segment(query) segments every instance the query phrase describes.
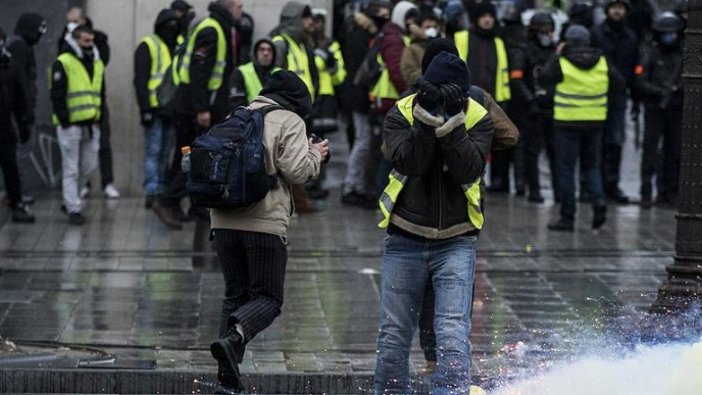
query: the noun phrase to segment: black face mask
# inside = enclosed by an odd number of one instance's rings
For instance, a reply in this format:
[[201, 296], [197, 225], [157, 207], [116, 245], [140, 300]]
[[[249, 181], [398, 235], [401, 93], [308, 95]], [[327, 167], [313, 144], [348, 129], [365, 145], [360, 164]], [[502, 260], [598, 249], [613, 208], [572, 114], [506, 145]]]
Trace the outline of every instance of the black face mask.
[[176, 40], [179, 33], [179, 24], [168, 23], [159, 27], [158, 33], [165, 42], [169, 44], [175, 44]]
[[374, 16], [370, 19], [372, 19], [379, 31], [389, 20], [389, 18], [376, 16]]
[[81, 47], [81, 49], [83, 56], [84, 59], [92, 59], [94, 56], [94, 49], [91, 45], [91, 47]]

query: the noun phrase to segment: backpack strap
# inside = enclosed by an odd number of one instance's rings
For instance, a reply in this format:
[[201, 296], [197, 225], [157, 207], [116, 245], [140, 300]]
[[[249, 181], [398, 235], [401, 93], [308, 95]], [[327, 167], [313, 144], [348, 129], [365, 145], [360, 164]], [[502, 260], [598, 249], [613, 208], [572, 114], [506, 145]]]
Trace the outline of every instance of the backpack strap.
[[271, 104], [273, 105], [269, 105], [258, 108], [251, 111], [255, 111], [261, 113], [262, 117], [265, 117], [265, 115], [272, 111], [282, 109], [286, 109], [282, 106], [277, 104]]

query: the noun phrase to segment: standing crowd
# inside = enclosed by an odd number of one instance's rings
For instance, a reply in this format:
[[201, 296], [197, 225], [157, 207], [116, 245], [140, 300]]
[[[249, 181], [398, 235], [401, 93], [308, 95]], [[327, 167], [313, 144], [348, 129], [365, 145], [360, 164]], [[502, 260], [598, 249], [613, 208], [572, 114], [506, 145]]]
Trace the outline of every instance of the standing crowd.
[[[391, 1], [335, 1], [333, 35], [327, 36], [328, 13], [291, 0], [282, 7], [278, 24], [267, 36], [253, 39], [254, 21], [240, 0], [213, 0], [201, 18], [186, 1], [177, 0], [157, 14], [152, 32], [140, 41], [134, 54], [134, 86], [144, 134], [144, 202], [169, 229], [182, 229], [184, 222], [195, 219], [209, 220], [226, 284], [219, 337], [210, 347], [218, 365], [219, 393], [238, 393], [244, 387], [238, 370], [247, 343], [280, 315], [287, 257], [287, 233], [292, 212], [305, 213], [320, 210], [316, 200], [329, 199], [323, 164], [330, 152], [326, 135], [344, 130], [350, 152], [341, 192], [342, 204], [382, 212], [381, 228], [386, 228], [375, 393], [410, 393], [409, 354], [416, 327], [437, 394], [470, 393], [470, 325], [477, 239], [484, 222], [484, 194], [514, 193], [535, 204], [544, 203], [539, 162], [542, 150], [546, 153], [554, 199], [560, 206], [560, 216], [547, 226], [554, 231], [574, 232], [577, 200], [592, 204], [592, 230], [606, 224], [607, 198], [623, 205], [630, 202], [619, 186], [628, 111], [638, 128], [639, 111], [644, 107], [641, 170], [641, 206], [648, 209], [652, 204], [675, 205], [678, 189], [683, 92], [682, 70], [687, 4], [684, 0], [669, 11], [660, 11], [644, 0], [609, 0], [599, 8], [582, 1], [536, 9], [526, 1], [455, 0]], [[106, 34], [95, 29], [81, 8], [71, 8], [50, 75], [50, 95], [62, 162], [62, 208], [72, 225], [84, 224], [83, 200], [91, 194], [90, 176], [99, 166], [104, 197], [119, 198], [113, 176], [105, 70], [111, 56]], [[188, 164], [194, 139], [230, 118], [242, 106], [261, 113], [266, 172], [272, 181], [263, 200], [242, 209], [207, 208], [188, 200]], [[36, 13], [22, 14], [11, 38], [0, 31], [0, 158], [13, 222], [34, 222], [28, 206], [34, 199], [23, 192], [16, 157], [17, 147], [30, 141], [35, 120], [37, 66], [32, 48], [46, 31], [46, 21]]]

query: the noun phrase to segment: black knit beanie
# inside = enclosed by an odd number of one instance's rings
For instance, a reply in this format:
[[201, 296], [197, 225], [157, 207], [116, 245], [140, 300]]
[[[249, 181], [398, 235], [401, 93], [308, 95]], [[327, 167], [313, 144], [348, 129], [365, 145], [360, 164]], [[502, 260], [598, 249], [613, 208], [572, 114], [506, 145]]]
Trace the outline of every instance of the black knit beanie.
[[461, 87], [468, 96], [470, 90], [471, 82], [470, 72], [467, 65], [464, 61], [454, 54], [443, 51], [432, 60], [422, 78], [426, 81], [437, 86], [450, 83], [454, 83]]

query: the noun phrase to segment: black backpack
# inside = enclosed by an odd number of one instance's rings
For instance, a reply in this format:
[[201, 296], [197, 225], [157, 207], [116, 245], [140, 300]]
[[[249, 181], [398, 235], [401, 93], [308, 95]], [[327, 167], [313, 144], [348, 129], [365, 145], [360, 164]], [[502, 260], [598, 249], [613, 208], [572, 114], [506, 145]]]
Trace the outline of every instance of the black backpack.
[[208, 132], [196, 138], [193, 143], [190, 158], [190, 170], [187, 176], [186, 187], [195, 205], [211, 208], [236, 208], [248, 206], [262, 200], [275, 183], [275, 177], [269, 176], [266, 171], [266, 154], [263, 142], [264, 116], [269, 112], [283, 107], [276, 105], [270, 105], [254, 110], [244, 107], [237, 108], [225, 120], [211, 128]]
[[355, 86], [365, 88], [369, 90], [373, 88], [373, 87], [379, 79], [383, 71], [383, 66], [378, 61], [378, 57], [380, 53], [382, 41], [384, 34], [380, 32], [374, 39], [373, 44], [369, 49], [354, 77], [353, 83]]

